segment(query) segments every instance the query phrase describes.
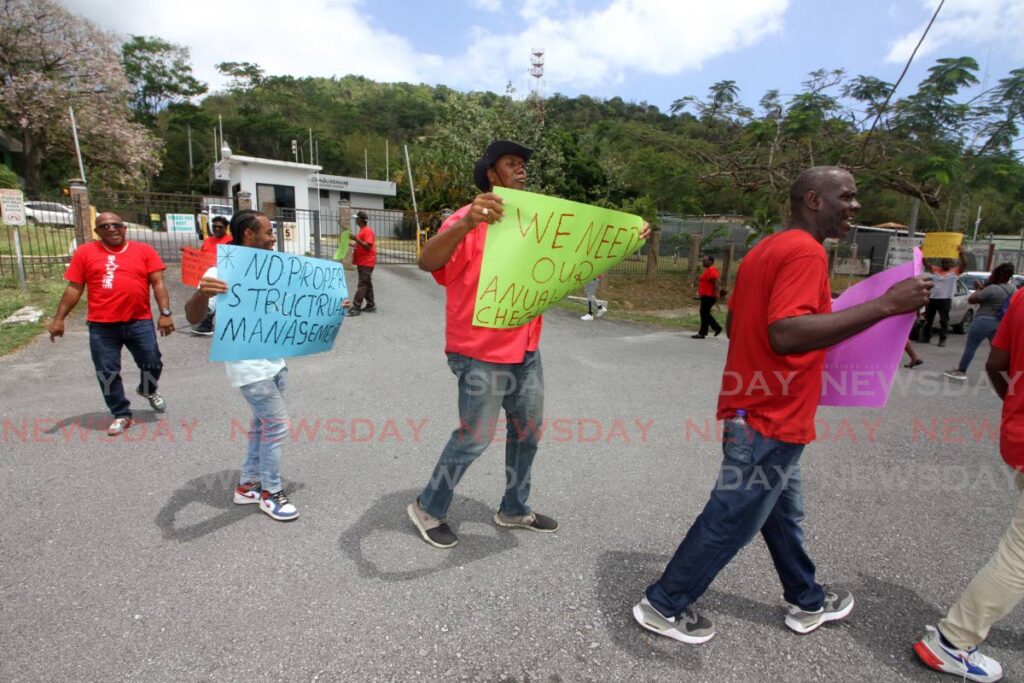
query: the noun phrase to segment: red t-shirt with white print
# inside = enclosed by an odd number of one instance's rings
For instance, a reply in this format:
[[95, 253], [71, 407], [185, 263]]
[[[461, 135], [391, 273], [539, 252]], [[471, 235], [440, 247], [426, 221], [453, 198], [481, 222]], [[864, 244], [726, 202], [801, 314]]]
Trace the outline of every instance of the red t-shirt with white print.
[[134, 320], [152, 319], [149, 277], [151, 273], [165, 270], [165, 265], [153, 247], [144, 243], [126, 241], [121, 249], [112, 250], [96, 239], [77, 248], [63, 277], [70, 282], [86, 285], [88, 307], [87, 320], [91, 322], [126, 322]]

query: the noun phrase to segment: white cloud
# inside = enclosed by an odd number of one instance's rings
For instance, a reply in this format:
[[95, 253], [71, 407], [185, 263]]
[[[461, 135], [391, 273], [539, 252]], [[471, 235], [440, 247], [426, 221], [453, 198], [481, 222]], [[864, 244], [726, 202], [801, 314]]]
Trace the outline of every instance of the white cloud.
[[190, 48], [194, 70], [198, 77], [216, 87], [222, 85], [224, 80], [215, 69], [215, 64], [226, 61], [258, 63], [269, 75], [320, 76], [359, 74], [375, 80], [420, 82], [423, 70], [439, 66], [442, 60], [436, 55], [418, 53], [406, 39], [370, 23], [360, 0], [248, 0], [244, 2], [197, 0], [177, 0], [173, 2], [136, 2], [121, 0], [61, 0], [69, 10], [87, 17], [103, 28], [126, 34], [155, 35]]
[[529, 26], [515, 35], [497, 35], [481, 30], [462, 58], [445, 62], [447, 79], [469, 87], [500, 89], [508, 79], [515, 82], [527, 70], [530, 47], [546, 48], [545, 80], [549, 89], [570, 88], [574, 90], [622, 81], [633, 73], [669, 75], [700, 68], [707, 59], [754, 44], [767, 35], [780, 31], [788, 0], [731, 0], [728, 11], [723, 11], [721, 5], [700, 0], [614, 0], [599, 10], [580, 11], [574, 3], [546, 0], [525, 0], [519, 13]]
[[[513, 21], [525, 27], [510, 33], [496, 33], [466, 3], [458, 6], [467, 16], [451, 15], [451, 21], [469, 21], [466, 47], [455, 54], [429, 54], [418, 51], [411, 41], [374, 22], [370, 0], [180, 0], [162, 3], [155, 0], [61, 0], [70, 10], [90, 18], [104, 28], [126, 34], [156, 35], [191, 48], [195, 74], [215, 89], [225, 82], [213, 66], [222, 61], [253, 61], [271, 75], [316, 76], [359, 74], [375, 80], [443, 83], [452, 87], [503, 91], [506, 83], [522, 84], [527, 80], [531, 47], [545, 47], [547, 59], [545, 77], [547, 90], [572, 92], [620, 82], [636, 74], [672, 75], [701, 68], [706, 60], [753, 45], [766, 36], [780, 31], [789, 0], [730, 0], [728, 7], [704, 0], [519, 0]], [[467, 0], [470, 5], [485, 9], [511, 7], [500, 0]], [[441, 3], [448, 13], [458, 12], [455, 4]]]
[[[917, 58], [940, 51], [950, 52], [947, 56], [961, 56], [970, 47], [982, 46], [1004, 51], [1016, 58], [1024, 58], [1024, 43], [1021, 39], [1021, 29], [1024, 25], [1024, 0], [958, 0], [946, 3], [917, 54]], [[928, 17], [918, 28], [894, 41], [885, 59], [892, 63], [903, 63], [909, 58], [936, 6], [934, 0], [922, 0], [921, 4]]]

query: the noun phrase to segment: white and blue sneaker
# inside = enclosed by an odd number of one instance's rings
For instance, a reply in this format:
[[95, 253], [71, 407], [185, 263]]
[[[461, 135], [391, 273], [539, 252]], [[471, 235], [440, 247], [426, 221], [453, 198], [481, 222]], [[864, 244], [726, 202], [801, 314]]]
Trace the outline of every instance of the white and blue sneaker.
[[983, 683], [993, 683], [1002, 679], [1003, 671], [999, 662], [980, 653], [976, 647], [966, 650], [957, 648], [943, 638], [937, 628], [927, 625], [925, 636], [912, 646], [915, 654], [923, 664], [937, 671], [951, 674], [967, 680]]
[[297, 518], [299, 513], [295, 505], [289, 502], [283, 490], [272, 494], [266, 491], [262, 491], [260, 497], [260, 509], [275, 520], [284, 521], [289, 521]]

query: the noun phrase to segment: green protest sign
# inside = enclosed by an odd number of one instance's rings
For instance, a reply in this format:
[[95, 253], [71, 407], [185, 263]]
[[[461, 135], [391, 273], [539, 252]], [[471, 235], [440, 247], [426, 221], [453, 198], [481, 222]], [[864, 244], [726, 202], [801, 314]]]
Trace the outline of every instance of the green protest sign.
[[544, 312], [556, 302], [604, 272], [643, 245], [639, 237], [644, 221], [639, 216], [531, 193], [504, 188], [497, 188], [493, 191], [504, 199], [503, 220], [488, 227], [472, 323], [476, 326], [494, 328], [518, 327]]
[[349, 246], [350, 236], [351, 232], [347, 228], [346, 230], [342, 230], [339, 236], [339, 245], [333, 257], [333, 260], [339, 261], [343, 260], [347, 253]]

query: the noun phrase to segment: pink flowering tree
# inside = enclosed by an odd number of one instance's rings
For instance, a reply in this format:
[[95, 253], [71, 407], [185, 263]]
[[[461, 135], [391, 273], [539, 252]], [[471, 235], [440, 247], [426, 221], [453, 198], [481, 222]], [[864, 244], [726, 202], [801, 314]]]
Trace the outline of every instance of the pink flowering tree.
[[160, 171], [159, 142], [142, 125], [133, 122], [129, 108], [131, 89], [121, 64], [118, 39], [68, 11], [52, 0], [0, 0], [0, 126], [10, 134], [19, 136], [23, 145], [23, 171], [28, 197], [39, 196], [42, 163], [48, 158], [65, 155], [73, 159], [74, 151], [69, 106], [74, 108], [89, 185], [130, 188], [143, 186], [147, 177]]

